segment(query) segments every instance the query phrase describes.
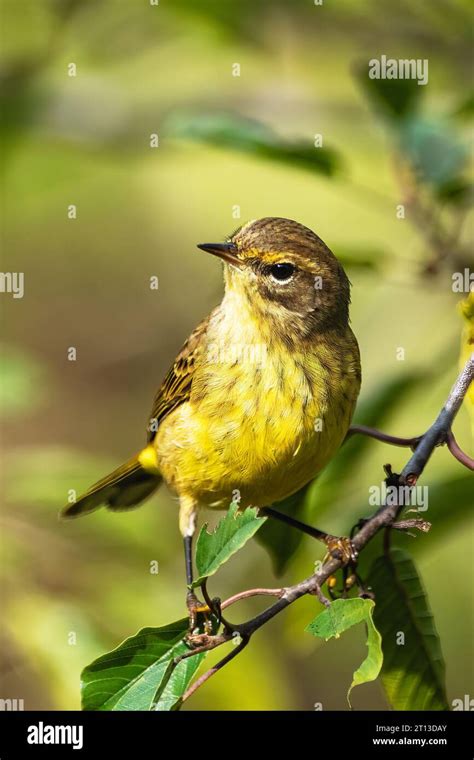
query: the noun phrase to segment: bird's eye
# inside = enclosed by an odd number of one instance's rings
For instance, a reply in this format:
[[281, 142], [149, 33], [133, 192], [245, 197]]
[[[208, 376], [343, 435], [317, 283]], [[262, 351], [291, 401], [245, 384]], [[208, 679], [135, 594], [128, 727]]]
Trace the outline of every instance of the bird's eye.
[[270, 274], [272, 278], [282, 283], [287, 282], [291, 279], [295, 271], [295, 266], [290, 263], [279, 263], [272, 265], [269, 269]]

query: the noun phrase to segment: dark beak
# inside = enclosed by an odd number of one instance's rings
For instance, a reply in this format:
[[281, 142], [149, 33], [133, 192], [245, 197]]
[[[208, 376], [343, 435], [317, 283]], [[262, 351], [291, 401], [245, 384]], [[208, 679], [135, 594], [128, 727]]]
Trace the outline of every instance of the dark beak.
[[232, 243], [208, 243], [204, 244], [198, 244], [197, 247], [202, 250], [217, 256], [227, 263], [240, 268], [242, 267], [242, 262], [237, 255], [237, 247]]

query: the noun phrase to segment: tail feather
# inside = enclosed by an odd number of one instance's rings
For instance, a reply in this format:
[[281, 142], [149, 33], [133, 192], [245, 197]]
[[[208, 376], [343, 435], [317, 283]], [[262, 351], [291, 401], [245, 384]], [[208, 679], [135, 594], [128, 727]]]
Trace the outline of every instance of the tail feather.
[[116, 511], [131, 509], [139, 505], [157, 489], [161, 482], [161, 477], [156, 470], [151, 472], [140, 464], [141, 455], [136, 455], [111, 473], [97, 482], [73, 503], [65, 506], [59, 515], [63, 518], [71, 518], [93, 511], [101, 506], [105, 506], [110, 509]]

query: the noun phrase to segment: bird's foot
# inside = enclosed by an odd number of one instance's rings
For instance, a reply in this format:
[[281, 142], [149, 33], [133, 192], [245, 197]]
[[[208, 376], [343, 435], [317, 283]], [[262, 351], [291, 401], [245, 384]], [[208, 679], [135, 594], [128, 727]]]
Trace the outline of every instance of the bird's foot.
[[209, 635], [212, 633], [212, 622], [210, 617], [212, 613], [212, 611], [208, 605], [198, 599], [196, 595], [192, 590], [188, 590], [186, 598], [186, 604], [188, 609], [189, 619], [189, 635], [191, 636], [200, 632], [200, 627], [204, 628], [204, 634]]
[[335, 559], [341, 562], [343, 566], [354, 564], [357, 562], [358, 554], [351, 539], [347, 537], [338, 537], [330, 535], [327, 535], [324, 541], [326, 543], [328, 550], [325, 561], [329, 561], [329, 559]]

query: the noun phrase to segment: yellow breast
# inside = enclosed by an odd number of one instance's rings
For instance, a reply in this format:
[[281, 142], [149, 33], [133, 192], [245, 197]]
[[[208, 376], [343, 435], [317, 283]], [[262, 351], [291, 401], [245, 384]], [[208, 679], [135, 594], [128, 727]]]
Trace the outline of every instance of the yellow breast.
[[320, 471], [341, 444], [350, 422], [360, 386], [360, 370], [357, 343], [349, 327], [342, 335], [327, 335], [302, 351], [292, 350], [268, 327], [267, 331], [250, 319], [242, 320], [229, 307], [218, 313], [210, 324], [205, 355], [193, 378], [191, 398], [167, 417], [160, 427], [155, 442], [161, 472], [169, 485], [179, 496], [186, 496], [202, 506], [226, 508], [238, 491], [241, 505], [263, 506], [282, 499], [298, 490]]

